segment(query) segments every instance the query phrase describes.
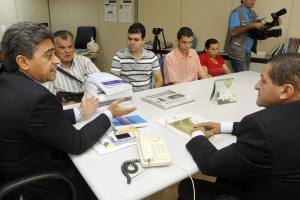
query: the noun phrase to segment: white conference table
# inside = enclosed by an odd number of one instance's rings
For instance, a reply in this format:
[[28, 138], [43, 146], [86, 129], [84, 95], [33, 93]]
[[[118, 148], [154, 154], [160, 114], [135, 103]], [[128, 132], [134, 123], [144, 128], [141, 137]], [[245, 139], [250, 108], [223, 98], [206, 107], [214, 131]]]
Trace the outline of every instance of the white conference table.
[[[190, 112], [209, 120], [216, 121], [239, 121], [246, 115], [261, 109], [255, 104], [256, 100], [257, 92], [254, 88], [255, 83], [259, 80], [259, 73], [247, 71], [233, 74], [180, 84], [134, 93], [133, 98], [133, 103], [137, 108], [136, 112], [142, 116], [152, 124], [149, 127], [141, 128], [140, 131], [145, 134], [162, 136], [166, 141], [172, 162], [171, 166], [163, 167], [149, 168], [143, 173], [132, 180], [131, 184], [128, 185], [124, 176], [121, 171], [121, 164], [127, 160], [138, 158], [138, 154], [136, 145], [131, 146], [118, 151], [101, 156], [92, 148], [83, 154], [78, 156], [71, 155], [72, 160], [97, 197], [102, 200], [128, 200], [141, 199], [161, 190], [187, 177], [187, 173], [178, 167], [185, 168], [191, 175], [199, 171], [199, 170], [187, 150], [185, 146], [188, 140], [182, 136], [171, 131], [166, 128], [159, 125], [156, 121], [163, 118], [170, 117], [175, 114]], [[167, 89], [171, 89], [187, 95], [195, 99], [193, 102], [166, 110], [161, 109], [153, 105], [141, 100], [142, 96], [162, 91]], [[237, 94], [237, 102], [229, 104], [217, 105], [210, 101], [210, 96], [213, 86], [213, 82], [217, 79], [228, 78], [232, 76], [235, 80], [235, 90]]]

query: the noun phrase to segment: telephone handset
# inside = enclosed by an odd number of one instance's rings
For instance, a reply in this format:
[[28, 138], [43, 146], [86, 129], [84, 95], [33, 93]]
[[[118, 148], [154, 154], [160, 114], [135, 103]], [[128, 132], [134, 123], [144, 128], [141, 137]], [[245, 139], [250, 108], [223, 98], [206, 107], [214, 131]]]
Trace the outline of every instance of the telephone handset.
[[141, 134], [139, 134], [135, 137], [137, 137], [137, 142], [138, 150], [142, 167], [146, 167], [163, 166], [168, 165], [172, 162], [171, 161], [168, 151], [167, 146], [163, 138], [156, 136], [148, 136]]

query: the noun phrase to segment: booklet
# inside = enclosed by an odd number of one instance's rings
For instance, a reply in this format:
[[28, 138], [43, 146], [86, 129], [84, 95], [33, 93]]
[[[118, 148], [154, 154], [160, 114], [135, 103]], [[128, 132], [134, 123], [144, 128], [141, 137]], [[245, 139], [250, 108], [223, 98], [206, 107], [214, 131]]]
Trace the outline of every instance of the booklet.
[[147, 102], [157, 106], [163, 109], [167, 109], [194, 101], [194, 99], [190, 98], [185, 95], [181, 93], [176, 92], [172, 90], [165, 90], [167, 91], [160, 92], [142, 97], [141, 99]]
[[[190, 139], [190, 134], [193, 128], [193, 125], [201, 122], [205, 122], [209, 121], [192, 113], [184, 113], [179, 115], [171, 116], [171, 117], [159, 120], [158, 121], [159, 124], [175, 132], [176, 133], [181, 135], [186, 138]], [[236, 136], [234, 136], [230, 134], [216, 134], [209, 138], [209, 140], [218, 150], [230, 145], [231, 144], [236, 142]]]
[[132, 127], [126, 127], [117, 131], [107, 131], [107, 132], [98, 142], [97, 141], [93, 147], [99, 155], [103, 155], [122, 149], [136, 144], [136, 137], [135, 137], [139, 132], [137, 128], [130, 126]]
[[226, 78], [228, 79], [223, 79], [215, 80], [213, 88], [210, 99], [214, 101], [217, 105], [229, 103], [236, 102], [236, 94], [234, 91], [234, 78]]
[[135, 114], [137, 115], [132, 115], [124, 116], [113, 118], [112, 123], [113, 128], [117, 130], [121, 129], [125, 127], [131, 126], [138, 127], [142, 127], [147, 126], [149, 125], [147, 121], [139, 115]]

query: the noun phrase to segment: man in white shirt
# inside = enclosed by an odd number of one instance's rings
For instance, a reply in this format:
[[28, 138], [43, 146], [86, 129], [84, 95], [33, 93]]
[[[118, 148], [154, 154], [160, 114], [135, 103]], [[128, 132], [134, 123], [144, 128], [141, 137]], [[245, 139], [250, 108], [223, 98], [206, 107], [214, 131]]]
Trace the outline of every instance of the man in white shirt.
[[[155, 54], [148, 50], [144, 49], [144, 45], [145, 35], [146, 34], [144, 25], [140, 23], [134, 23], [128, 28], [127, 48], [121, 50], [116, 53], [113, 58], [111, 68], [111, 73], [124, 79], [129, 82], [132, 86], [134, 92], [150, 89], [154, 86], [155, 88], [163, 86], [163, 80], [158, 60]], [[156, 81], [153, 85], [152, 80]]]
[[[94, 73], [99, 72], [99, 70], [92, 61], [88, 58], [84, 56], [78, 55], [74, 55], [75, 52], [73, 34], [65, 30], [61, 30], [54, 33], [55, 55], [60, 59], [61, 63], [57, 65], [58, 68], [56, 78], [54, 81], [48, 82], [44, 85], [55, 95], [58, 91], [67, 92], [84, 92], [83, 84], [85, 81], [87, 75]], [[71, 75], [70, 76], [60, 70], [63, 70]]]

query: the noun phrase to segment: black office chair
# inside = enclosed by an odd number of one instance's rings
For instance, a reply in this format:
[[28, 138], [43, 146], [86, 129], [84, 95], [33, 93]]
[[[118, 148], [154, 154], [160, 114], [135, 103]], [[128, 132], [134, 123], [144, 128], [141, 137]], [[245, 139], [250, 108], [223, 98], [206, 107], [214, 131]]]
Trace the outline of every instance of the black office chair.
[[87, 43], [91, 41], [91, 37], [93, 37], [95, 41], [96, 35], [96, 28], [93, 26], [81, 26], [77, 28], [77, 32], [75, 40], [75, 49], [86, 49], [87, 47]]
[[10, 181], [4, 184], [0, 187], [0, 200], [1, 200], [7, 195], [11, 192], [16, 191], [16, 190], [21, 188], [26, 185], [31, 183], [47, 179], [58, 179], [64, 181], [69, 187], [72, 193], [72, 200], [76, 200], [77, 196], [77, 194], [75, 188], [73, 184], [68, 178], [61, 174], [54, 172], [51, 172], [47, 173], [41, 173], [23, 177], [12, 181]]
[[165, 78], [164, 75], [164, 68], [163, 70], [164, 67], [165, 55], [162, 55], [162, 57], [159, 56], [158, 60], [160, 67], [161, 73], [163, 78], [163, 82]]

